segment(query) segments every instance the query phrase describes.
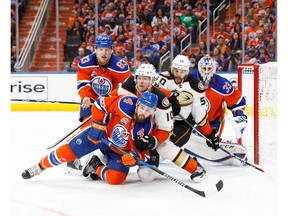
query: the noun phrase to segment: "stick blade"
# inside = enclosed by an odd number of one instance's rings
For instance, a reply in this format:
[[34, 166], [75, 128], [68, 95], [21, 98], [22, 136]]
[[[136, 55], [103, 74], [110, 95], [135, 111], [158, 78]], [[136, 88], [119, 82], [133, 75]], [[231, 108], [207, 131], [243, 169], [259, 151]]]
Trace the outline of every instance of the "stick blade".
[[223, 189], [224, 184], [222, 180], [219, 180], [217, 183], [217, 184], [210, 188], [206, 190], [205, 191], [205, 197], [209, 197], [213, 196], [219, 192]]

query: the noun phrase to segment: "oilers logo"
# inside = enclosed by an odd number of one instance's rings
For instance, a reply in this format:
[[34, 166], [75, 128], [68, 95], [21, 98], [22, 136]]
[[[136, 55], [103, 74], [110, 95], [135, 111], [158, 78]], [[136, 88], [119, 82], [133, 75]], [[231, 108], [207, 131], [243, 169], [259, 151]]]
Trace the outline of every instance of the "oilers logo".
[[99, 76], [95, 77], [91, 82], [92, 82], [92, 88], [97, 95], [101, 96], [105, 96], [109, 94], [111, 92], [112, 88], [112, 83], [107, 78], [103, 77], [100, 77]]
[[122, 147], [126, 146], [128, 139], [129, 133], [128, 133], [126, 128], [119, 124], [117, 124], [113, 129], [111, 136], [112, 142], [116, 144], [118, 146]]

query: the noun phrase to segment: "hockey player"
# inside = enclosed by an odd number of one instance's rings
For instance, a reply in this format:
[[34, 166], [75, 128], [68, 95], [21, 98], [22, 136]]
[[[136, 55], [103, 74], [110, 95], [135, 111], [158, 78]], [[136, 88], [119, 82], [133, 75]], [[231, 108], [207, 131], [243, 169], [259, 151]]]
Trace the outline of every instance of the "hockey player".
[[[232, 112], [233, 116], [232, 121], [235, 131], [237, 140], [241, 138], [247, 123], [247, 117], [244, 112], [246, 105], [246, 101], [239, 90], [234, 88], [232, 84], [226, 78], [222, 77], [216, 73], [216, 68], [214, 60], [207, 55], [202, 57], [198, 63], [198, 71], [194, 71], [190, 74], [199, 81], [199, 88], [205, 91], [205, 102], [208, 113], [208, 120], [211, 126], [216, 130], [216, 133], [220, 138], [223, 131], [225, 116], [225, 106]], [[206, 141], [195, 133], [191, 137], [188, 143], [184, 146], [186, 150], [196, 156], [199, 156], [205, 159], [216, 162], [222, 162], [222, 163], [239, 165], [239, 161], [232, 158], [222, 151], [218, 149], [215, 153], [210, 149], [205, 148], [203, 144]], [[241, 158], [245, 158], [247, 153], [246, 148], [241, 145], [226, 143], [228, 144], [221, 144], [222, 147]]]
[[[190, 154], [197, 157], [210, 160], [217, 162], [222, 162], [232, 158], [220, 150], [216, 151], [219, 147], [219, 127], [215, 126], [213, 122], [210, 121], [210, 112], [208, 107], [212, 106], [205, 96], [208, 94], [204, 91], [207, 89], [203, 87], [203, 83], [196, 77], [192, 76], [192, 74], [188, 74], [190, 65], [189, 59], [183, 55], [177, 55], [173, 61], [172, 60], [171, 72], [163, 72], [158, 76], [154, 85], [159, 86], [175, 93], [181, 107], [180, 115], [175, 116], [175, 120], [173, 132], [171, 139], [176, 145], [181, 147]], [[245, 149], [238, 145], [228, 144], [230, 145], [220, 145], [230, 152], [241, 154], [236, 156], [243, 156], [243, 152], [245, 155]], [[196, 136], [195, 133], [190, 134], [194, 128], [207, 138], [214, 142], [205, 141], [207, 140], [202, 137]]]
[[[206, 172], [202, 166], [193, 158], [180, 148], [172, 143], [169, 138], [173, 128], [173, 113], [169, 102], [165, 94], [152, 84], [155, 82], [156, 70], [152, 64], [142, 64], [135, 70], [135, 76], [130, 77], [116, 89], [112, 91], [111, 95], [129, 95], [138, 97], [146, 91], [150, 91], [158, 96], [158, 102], [155, 114], [155, 122], [156, 130], [153, 136], [145, 136], [136, 140], [135, 145], [140, 152], [149, 150], [151, 158], [157, 158], [157, 153], [165, 159], [167, 159], [183, 169], [191, 173], [191, 179], [195, 182], [201, 182], [206, 176]], [[146, 181], [151, 181], [156, 177], [155, 173], [142, 167], [143, 169], [140, 168], [138, 172], [141, 180]], [[196, 172], [194, 169], [196, 164], [198, 164]], [[158, 165], [157, 159], [153, 165]], [[190, 167], [194, 167], [192, 171]]]
[[[97, 174], [109, 184], [121, 184], [126, 178], [129, 168], [123, 165], [121, 157], [123, 156], [116, 150], [101, 142], [101, 139], [104, 138], [116, 144], [126, 151], [130, 152], [134, 136], [149, 134], [153, 127], [152, 118], [149, 118], [153, 113], [158, 100], [157, 96], [149, 92], [142, 95], [139, 99], [135, 97], [131, 96], [99, 97], [94, 103], [92, 107], [92, 119], [91, 124], [81, 129], [79, 133], [70, 138], [67, 143], [57, 148], [57, 149], [41, 159], [39, 163], [24, 171], [21, 176], [25, 179], [28, 179], [40, 174], [44, 170], [60, 164], [74, 160], [83, 156], [97, 149], [101, 149], [105, 154], [108, 161], [108, 165], [103, 165], [99, 159], [94, 154], [93, 159], [95, 168], [92, 173], [95, 173], [97, 167]], [[90, 170], [84, 169], [86, 176], [92, 171]]]
[[[124, 82], [126, 78], [130, 77], [132, 74], [128, 65], [125, 61], [116, 56], [113, 52], [113, 42], [111, 38], [107, 35], [101, 35], [96, 38], [94, 45], [95, 45], [95, 52], [85, 57], [79, 62], [78, 66], [77, 81], [77, 85], [78, 93], [82, 101], [80, 109], [79, 119], [80, 123], [91, 115], [91, 106], [96, 99], [100, 96], [108, 96], [112, 90], [116, 88], [118, 84]], [[74, 172], [69, 168], [76, 169], [81, 169], [81, 164], [80, 160], [76, 160], [69, 163], [67, 163], [67, 173]], [[83, 127], [84, 127], [91, 122], [87, 122]]]
[[[216, 136], [216, 131], [211, 128], [207, 118], [206, 103], [204, 89], [199, 89], [199, 81], [195, 78], [189, 75], [190, 62], [187, 56], [182, 55], [178, 54], [172, 62], [171, 72], [166, 71], [160, 74], [157, 78], [154, 84], [156, 86], [161, 87], [177, 95], [177, 98], [181, 107], [180, 115], [175, 116], [175, 119], [173, 133], [170, 138], [173, 143], [181, 148], [189, 139], [191, 134], [192, 129], [190, 125], [194, 125], [196, 123], [198, 128], [201, 133], [205, 135], [208, 139], [212, 140], [211, 147], [216, 149], [218, 146], [219, 139], [217, 135]], [[189, 125], [187, 121], [191, 123]]]

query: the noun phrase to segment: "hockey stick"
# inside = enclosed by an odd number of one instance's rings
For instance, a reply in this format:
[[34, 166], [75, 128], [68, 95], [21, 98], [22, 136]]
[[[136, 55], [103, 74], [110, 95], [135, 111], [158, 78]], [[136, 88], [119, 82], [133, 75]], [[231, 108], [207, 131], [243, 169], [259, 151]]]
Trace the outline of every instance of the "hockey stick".
[[[161, 175], [168, 179], [193, 192], [201, 196], [202, 197], [206, 197], [211, 195], [215, 193], [220, 191], [223, 187], [223, 182], [221, 179], [216, 185], [216, 187], [214, 186], [211, 188], [207, 190], [203, 191], [201, 191], [191, 187], [183, 182], [158, 169], [158, 168], [147, 163], [141, 160], [137, 157], [134, 158], [136, 159], [138, 164], [146, 166], [147, 168], [151, 169]], [[101, 139], [101, 142], [116, 149], [122, 153], [125, 154], [130, 154], [128, 153], [112, 142], [110, 142], [104, 139]]]
[[27, 102], [32, 102], [47, 103], [56, 103], [71, 104], [81, 104], [80, 102], [76, 102], [62, 101], [50, 101], [42, 100], [26, 99], [11, 99], [11, 101]]
[[83, 125], [89, 121], [92, 117], [93, 116], [89, 116], [86, 120], [81, 123], [78, 127], [72, 130], [72, 131], [65, 135], [65, 136], [55, 143], [46, 147], [47, 150], [53, 148], [63, 141], [65, 139], [72, 134], [77, 130]]
[[[231, 153], [225, 149], [223, 147], [219, 146], [219, 150], [220, 148], [221, 150], [229, 155], [234, 158], [238, 160], [243, 164], [244, 162], [247, 165], [252, 167], [262, 172], [263, 172], [265, 171], [261, 168], [257, 167], [254, 165], [246, 161], [241, 158], [238, 157], [232, 153]], [[191, 127], [202, 137], [207, 141], [212, 142], [198, 130], [189, 122], [180, 114], [179, 115], [181, 119], [182, 119]], [[236, 144], [238, 144], [237, 142]]]

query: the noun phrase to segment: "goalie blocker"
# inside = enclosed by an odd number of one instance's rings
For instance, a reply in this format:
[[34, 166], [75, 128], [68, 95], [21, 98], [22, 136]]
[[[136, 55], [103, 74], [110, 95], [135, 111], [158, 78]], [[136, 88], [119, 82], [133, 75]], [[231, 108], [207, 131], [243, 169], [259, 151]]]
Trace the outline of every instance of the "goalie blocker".
[[[238, 160], [224, 152], [219, 149], [216, 151], [206, 145], [206, 140], [203, 138], [193, 133], [192, 133], [189, 140], [182, 148], [188, 153], [198, 158], [200, 158], [211, 162], [215, 162], [220, 163], [226, 165], [230, 165], [239, 166], [243, 164]], [[228, 143], [220, 142], [220, 146], [236, 156], [245, 160], [246, 160], [247, 153], [247, 149], [243, 146], [239, 144], [233, 143]]]

